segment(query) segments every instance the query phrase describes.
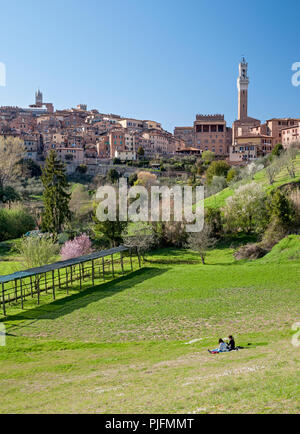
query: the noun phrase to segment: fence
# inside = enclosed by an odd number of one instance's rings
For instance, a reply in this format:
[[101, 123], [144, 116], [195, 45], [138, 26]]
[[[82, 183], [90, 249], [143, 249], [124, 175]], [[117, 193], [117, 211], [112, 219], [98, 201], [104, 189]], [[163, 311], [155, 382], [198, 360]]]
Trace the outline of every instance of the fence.
[[120, 247], [94, 253], [81, 257], [59, 262], [28, 270], [17, 272], [13, 274], [0, 277], [1, 293], [1, 305], [4, 316], [6, 316], [7, 306], [20, 302], [23, 310], [24, 304], [29, 296], [32, 300], [36, 295], [38, 304], [40, 304], [40, 297], [42, 293], [51, 294], [54, 301], [56, 298], [56, 291], [65, 289], [67, 296], [74, 282], [79, 282], [80, 291], [85, 280], [91, 280], [94, 287], [95, 279], [101, 279], [104, 281], [111, 278], [115, 278], [118, 273], [118, 265], [120, 274], [123, 275], [128, 271], [134, 271], [134, 255], [138, 260], [138, 265], [141, 269], [141, 259], [138, 251], [121, 246]]

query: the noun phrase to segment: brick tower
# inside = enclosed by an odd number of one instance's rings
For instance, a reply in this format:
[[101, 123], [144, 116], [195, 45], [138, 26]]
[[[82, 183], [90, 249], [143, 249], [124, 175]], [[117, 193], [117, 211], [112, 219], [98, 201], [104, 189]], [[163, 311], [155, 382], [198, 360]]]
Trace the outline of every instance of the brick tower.
[[248, 64], [245, 59], [244, 57], [243, 57], [239, 65], [239, 76], [237, 81], [238, 93], [239, 93], [238, 98], [238, 120], [246, 120], [248, 117], [248, 88], [249, 84], [248, 71]]
[[42, 107], [43, 105], [43, 95], [41, 91], [39, 90], [38, 90], [35, 95], [35, 103], [37, 107]]

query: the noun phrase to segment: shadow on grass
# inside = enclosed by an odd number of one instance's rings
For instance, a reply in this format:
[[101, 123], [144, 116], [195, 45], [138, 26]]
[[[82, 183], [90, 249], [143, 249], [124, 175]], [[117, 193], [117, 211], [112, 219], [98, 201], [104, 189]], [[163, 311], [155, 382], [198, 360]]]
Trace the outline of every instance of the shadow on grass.
[[76, 310], [81, 309], [93, 303], [105, 298], [111, 297], [144, 281], [162, 274], [168, 271], [168, 269], [148, 268], [144, 268], [122, 277], [121, 277], [109, 282], [92, 287], [50, 303], [15, 315], [10, 315], [5, 318], [5, 321], [44, 320], [42, 319], [52, 320], [69, 314]]
[[179, 264], [188, 265], [197, 265], [201, 264], [201, 260], [193, 260], [183, 259], [172, 258], [168, 259], [145, 259], [145, 262], [148, 263], [152, 264], [171, 265], [181, 265]]

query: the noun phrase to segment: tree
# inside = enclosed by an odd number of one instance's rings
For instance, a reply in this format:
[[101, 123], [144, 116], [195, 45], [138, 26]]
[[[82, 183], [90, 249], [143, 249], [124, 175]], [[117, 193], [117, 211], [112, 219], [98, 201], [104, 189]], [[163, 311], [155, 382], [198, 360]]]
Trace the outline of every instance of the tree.
[[208, 251], [214, 247], [217, 241], [213, 238], [212, 234], [212, 230], [210, 226], [206, 224], [201, 232], [191, 233], [188, 238], [188, 247], [193, 251], [198, 252], [201, 258], [202, 264], [205, 265], [205, 262]]
[[138, 173], [138, 178], [135, 184], [135, 185], [139, 186], [143, 186], [147, 188], [149, 188], [154, 185], [157, 185], [157, 176], [154, 174], [146, 171], [142, 171]]
[[275, 181], [276, 176], [279, 170], [278, 165], [275, 164], [275, 162], [266, 168], [266, 172], [270, 185], [274, 185], [273, 184]]
[[68, 260], [74, 258], [75, 258], [89, 254], [92, 250], [92, 246], [91, 241], [88, 235], [86, 234], [81, 234], [81, 235], [77, 237], [73, 240], [67, 241], [64, 245], [61, 250], [61, 254], [62, 260]]
[[224, 213], [227, 229], [233, 232], [237, 232], [242, 231], [246, 233], [250, 233], [255, 231], [259, 232], [263, 231], [267, 223], [268, 217], [268, 213], [266, 207], [266, 195], [262, 186], [254, 182], [244, 185], [238, 188], [233, 196], [227, 199], [224, 209]]
[[139, 158], [143, 158], [145, 156], [145, 152], [143, 147], [141, 145], [138, 149], [137, 154]]
[[280, 225], [284, 227], [288, 227], [293, 224], [295, 217], [295, 210], [293, 204], [280, 190], [276, 190], [276, 191], [272, 196], [269, 208], [271, 216], [271, 220], [274, 219]]
[[115, 169], [110, 169], [107, 174], [107, 181], [113, 184], [117, 183], [120, 177], [120, 176], [119, 172]]
[[123, 243], [122, 233], [126, 229], [128, 222], [123, 222], [119, 220], [119, 212], [117, 209], [117, 217], [116, 221], [112, 221], [108, 220], [103, 222], [98, 220], [95, 214], [93, 218], [94, 224], [92, 227], [92, 230], [95, 238], [102, 246], [107, 247], [116, 247]]
[[138, 179], [138, 177], [137, 173], [133, 173], [135, 174], [131, 174], [129, 177], [129, 178], [128, 182], [130, 186], [134, 186], [134, 185]]
[[234, 168], [232, 168], [228, 171], [227, 178], [227, 183], [229, 183], [236, 179], [238, 175], [238, 171]]
[[208, 184], [210, 184], [215, 176], [222, 176], [226, 178], [229, 171], [231, 167], [224, 161], [220, 160], [222, 161], [216, 161], [212, 162], [208, 169], [206, 173], [206, 176]]
[[69, 206], [70, 210], [72, 214], [72, 220], [76, 225], [80, 225], [85, 222], [90, 221], [93, 213], [93, 205], [92, 200], [86, 187], [81, 184], [76, 184], [71, 194], [71, 198]]
[[0, 186], [0, 202], [4, 203], [9, 205], [9, 208], [11, 208], [11, 204], [20, 200], [21, 199], [19, 194], [17, 193], [13, 187], [9, 186], [2, 188]]
[[215, 154], [213, 152], [209, 151], [203, 151], [202, 156], [202, 160], [203, 160], [205, 164], [209, 164], [214, 161], [215, 157]]
[[155, 244], [155, 235], [152, 226], [146, 223], [142, 222], [134, 223], [127, 226], [122, 235], [125, 246], [131, 248], [136, 248], [145, 260], [145, 255]]
[[20, 167], [22, 177], [27, 177], [31, 178], [35, 177], [39, 177], [42, 175], [42, 171], [40, 167], [36, 162], [31, 159], [26, 159], [22, 158], [17, 164], [21, 166]]
[[294, 148], [290, 148], [290, 149], [285, 152], [285, 153], [281, 155], [280, 160], [280, 164], [287, 169], [289, 175], [293, 180], [296, 176], [295, 161], [295, 159], [297, 155], [297, 150]]
[[62, 229], [63, 224], [70, 218], [69, 204], [71, 195], [66, 191], [69, 187], [67, 180], [63, 163], [58, 159], [55, 151], [51, 150], [47, 158], [45, 167], [42, 176], [42, 181], [44, 188], [43, 198], [44, 210], [42, 217], [42, 227], [44, 231], [57, 235]]
[[86, 174], [88, 169], [86, 165], [82, 164], [76, 167], [76, 173], [83, 174], [83, 175]]
[[284, 148], [282, 144], [281, 143], [277, 143], [279, 144], [276, 144], [272, 152], [272, 155], [278, 157], [281, 155], [284, 150]]
[[5, 137], [0, 137], [0, 187], [5, 187], [7, 183], [11, 182], [16, 180], [21, 173], [20, 165], [16, 164], [25, 156], [26, 150], [23, 141], [17, 138], [11, 137], [3, 138]]
[[221, 210], [214, 208], [208, 207], [206, 208], [205, 209], [205, 223], [211, 228], [211, 232], [214, 237], [220, 237], [223, 231], [222, 220]]
[[26, 268], [33, 268], [40, 267], [47, 264], [54, 262], [59, 251], [59, 246], [55, 243], [53, 238], [46, 236], [41, 237], [37, 236], [35, 237], [30, 237], [24, 238], [19, 242], [15, 244], [15, 248], [20, 255], [22, 259], [23, 263]]

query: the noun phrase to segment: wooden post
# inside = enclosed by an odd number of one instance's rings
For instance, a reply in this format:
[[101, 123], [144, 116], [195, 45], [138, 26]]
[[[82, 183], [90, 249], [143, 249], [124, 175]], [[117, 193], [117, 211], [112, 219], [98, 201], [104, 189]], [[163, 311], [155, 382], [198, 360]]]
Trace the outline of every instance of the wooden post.
[[122, 273], [124, 276], [124, 267], [123, 256], [123, 252], [120, 253], [121, 263]]
[[130, 259], [131, 267], [131, 271], [133, 271], [133, 267], [132, 254], [132, 250], [130, 247]]
[[83, 282], [85, 277], [85, 272], [84, 263], [81, 264], [82, 270], [82, 276]]
[[102, 257], [102, 261], [103, 275], [103, 279], [105, 282], [105, 262], [104, 257]]
[[32, 299], [34, 296], [33, 291], [32, 280], [32, 276], [30, 276], [30, 281], [31, 295]]
[[55, 296], [55, 281], [54, 270], [52, 270], [52, 285], [53, 295], [53, 299], [54, 301], [56, 297]]
[[141, 260], [138, 248], [136, 249], [139, 263], [139, 268], [141, 268]]
[[37, 296], [38, 306], [40, 303], [40, 289], [39, 280], [37, 280], [37, 275], [35, 275], [35, 284], [37, 292]]
[[114, 259], [112, 254], [111, 256], [112, 269], [112, 273], [113, 279], [115, 277], [114, 268]]
[[95, 286], [95, 275], [94, 264], [94, 260], [92, 260], [92, 285]]
[[17, 284], [17, 279], [15, 279], [15, 300], [17, 303], [17, 297], [18, 299], [17, 294], [17, 289], [18, 291]]
[[2, 298], [3, 312], [4, 316], [6, 316], [6, 312], [5, 299], [5, 291], [4, 284], [2, 281]]
[[21, 301], [21, 308], [23, 311], [24, 307], [23, 298], [22, 281], [22, 278], [20, 278], [20, 285]]
[[45, 289], [46, 295], [48, 293], [47, 280], [47, 274], [46, 272], [44, 276], [45, 278]]
[[58, 269], [58, 277], [59, 285], [59, 289], [61, 289], [61, 282], [60, 269]]
[[79, 265], [79, 270], [80, 284], [80, 291], [82, 288], [82, 268], [80, 264]]
[[73, 284], [73, 268], [72, 264], [70, 268], [71, 272], [71, 284]]
[[68, 279], [68, 269], [66, 266], [66, 288], [67, 296], [69, 294]]

